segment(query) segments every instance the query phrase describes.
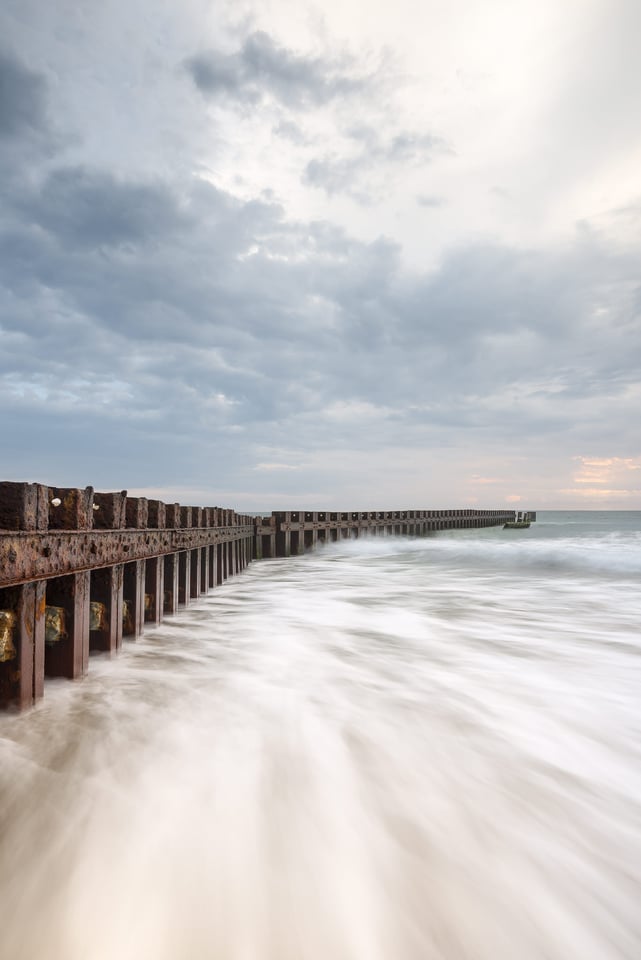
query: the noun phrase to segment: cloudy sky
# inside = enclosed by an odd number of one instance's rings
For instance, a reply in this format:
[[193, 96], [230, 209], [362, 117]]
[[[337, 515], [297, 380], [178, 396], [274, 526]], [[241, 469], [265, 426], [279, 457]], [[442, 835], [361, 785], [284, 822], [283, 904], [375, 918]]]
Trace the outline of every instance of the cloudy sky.
[[641, 4], [636, 0], [396, 0], [232, 0], [2, 0], [0, 24], [0, 478], [129, 491], [187, 503], [229, 505], [241, 510], [417, 507], [641, 508]]

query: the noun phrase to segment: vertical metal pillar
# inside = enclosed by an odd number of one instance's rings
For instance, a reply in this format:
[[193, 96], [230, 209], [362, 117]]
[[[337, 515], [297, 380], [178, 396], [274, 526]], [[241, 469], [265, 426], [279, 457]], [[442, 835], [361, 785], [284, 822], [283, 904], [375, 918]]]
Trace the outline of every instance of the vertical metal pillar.
[[[125, 636], [136, 638], [142, 634], [144, 629], [145, 612], [146, 562], [143, 558], [125, 563], [123, 588], [127, 614], [124, 619], [123, 632]], [[147, 529], [149, 516], [149, 501], [145, 498], [139, 498], [127, 497], [125, 505], [125, 519], [126, 527], [140, 530]], [[155, 517], [154, 522], [159, 522]]]
[[212, 589], [216, 587], [218, 582], [218, 548], [217, 544], [212, 544], [210, 548], [210, 586]]
[[[13, 588], [11, 610], [16, 616], [14, 644], [17, 657], [4, 663], [6, 684], [0, 693], [3, 702], [15, 704], [19, 709], [27, 708], [43, 696], [45, 649], [44, 640], [46, 593], [46, 584], [42, 581]], [[41, 533], [47, 531], [49, 518], [49, 489], [46, 485], [14, 482], [0, 482], [0, 529]]]
[[169, 614], [173, 614], [177, 612], [179, 601], [179, 553], [173, 553], [164, 556], [164, 613]]
[[192, 599], [198, 598], [200, 592], [201, 576], [201, 554], [200, 547], [189, 551], [189, 561], [191, 578], [190, 583], [190, 592], [189, 594]]
[[[49, 606], [63, 608], [65, 616], [64, 634], [47, 645], [45, 656], [45, 671], [47, 675], [75, 679], [85, 676], [88, 667], [90, 612], [90, 572], [86, 571], [47, 581], [47, 602]], [[50, 633], [46, 629], [46, 637]]]
[[124, 564], [118, 564], [110, 569], [110, 589], [108, 613], [110, 626], [110, 650], [120, 650], [122, 646], [123, 632], [123, 596]]
[[123, 622], [123, 636], [135, 638], [141, 635], [144, 629], [145, 609], [145, 578], [146, 560], [129, 561], [124, 567], [123, 585], [124, 601], [126, 612]]
[[[89, 652], [90, 604], [90, 571], [85, 571], [47, 581], [46, 595], [48, 604], [62, 607], [65, 612], [65, 632], [49, 645], [45, 652], [45, 673], [54, 676], [63, 676], [73, 679], [81, 677], [87, 672]], [[93, 526], [94, 489], [90, 487], [83, 489], [48, 487], [48, 495], [51, 508], [49, 514], [49, 530], [90, 530]], [[47, 627], [45, 623], [45, 636], [47, 641]]]
[[73, 678], [85, 676], [88, 670], [90, 622], [90, 571], [73, 574], [74, 581], [73, 590]]
[[164, 557], [155, 557], [146, 560], [145, 579], [145, 622], [158, 624], [162, 621], [164, 609]]
[[207, 566], [207, 587], [208, 591], [215, 587], [215, 544], [210, 544], [207, 548], [208, 555]]
[[207, 594], [209, 587], [210, 573], [209, 575], [210, 553], [210, 546], [206, 546], [200, 549], [201, 557], [201, 588], [200, 590], [201, 594]]
[[104, 604], [106, 611], [106, 627], [102, 630], [92, 632], [90, 636], [90, 650], [97, 650], [112, 653], [120, 649], [122, 644], [123, 626], [123, 590], [124, 568], [122, 563], [109, 568], [91, 571], [91, 600]]
[[180, 551], [179, 555], [179, 602], [187, 607], [190, 603], [191, 591], [191, 568], [190, 555], [189, 551]]
[[15, 701], [20, 710], [29, 707], [44, 695], [45, 649], [45, 621], [46, 585], [44, 581], [22, 585], [19, 589], [18, 617], [16, 697]]

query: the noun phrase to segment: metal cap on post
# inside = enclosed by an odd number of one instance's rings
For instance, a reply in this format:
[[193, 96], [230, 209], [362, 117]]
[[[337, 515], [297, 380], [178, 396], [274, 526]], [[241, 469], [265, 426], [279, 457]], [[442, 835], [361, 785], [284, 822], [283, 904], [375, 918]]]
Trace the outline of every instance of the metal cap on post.
[[127, 497], [126, 502], [126, 528], [145, 529], [148, 525], [148, 502], [146, 498], [142, 497], [141, 498]]
[[148, 519], [147, 526], [151, 529], [165, 529], [166, 525], [166, 505], [160, 500], [150, 499], [152, 500], [148, 500]]
[[93, 528], [94, 519], [93, 517], [94, 491], [93, 487], [87, 487], [83, 489], [48, 487], [49, 501], [49, 530], [89, 530]]
[[180, 512], [181, 508], [179, 503], [165, 504], [165, 523], [167, 529], [176, 529], [180, 527]]
[[46, 531], [48, 525], [49, 511], [49, 489], [46, 485], [16, 482], [0, 482], [0, 530]]
[[95, 492], [93, 499], [93, 525], [95, 529], [123, 529], [126, 524], [126, 510], [127, 490], [117, 492]]

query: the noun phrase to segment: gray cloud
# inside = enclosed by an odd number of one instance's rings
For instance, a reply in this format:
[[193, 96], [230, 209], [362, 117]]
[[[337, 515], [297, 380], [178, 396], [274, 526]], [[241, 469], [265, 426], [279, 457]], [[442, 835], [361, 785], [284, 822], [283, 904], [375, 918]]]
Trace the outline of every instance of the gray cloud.
[[167, 232], [186, 227], [190, 219], [186, 211], [180, 209], [175, 197], [161, 185], [118, 181], [112, 174], [80, 167], [57, 169], [47, 176], [39, 188], [24, 195], [19, 202], [22, 213], [28, 221], [37, 224], [64, 243], [89, 247], [138, 242], [164, 236]]
[[[631, 265], [624, 257], [609, 257], [594, 237], [555, 257], [482, 244], [451, 253], [432, 276], [408, 275], [400, 272], [399, 247], [387, 240], [365, 245], [327, 224], [291, 223], [277, 205], [239, 202], [205, 184], [194, 187], [186, 202], [197, 213], [186, 232], [167, 228], [167, 212], [178, 209], [172, 189], [154, 186], [140, 226], [114, 229], [110, 215], [100, 231], [74, 215], [59, 221], [51, 213], [45, 190], [39, 222], [50, 224], [46, 232], [16, 225], [3, 231], [1, 260], [4, 393], [5, 408], [24, 412], [15, 416], [16, 443], [26, 416], [55, 416], [59, 428], [91, 413], [97, 425], [116, 422], [124, 446], [145, 430], [170, 444], [169, 435], [243, 436], [249, 444], [276, 445], [283, 432], [295, 434], [300, 449], [315, 449], [337, 441], [357, 443], [365, 422], [369, 442], [422, 441], [450, 433], [493, 429], [499, 417], [505, 440], [529, 431], [536, 437], [595, 432], [590, 404], [625, 402], [626, 389], [636, 379], [639, 360], [638, 327], [625, 323], [639, 288], [622, 297]], [[106, 181], [86, 170], [64, 184], [69, 208], [84, 210], [87, 185]], [[140, 184], [118, 183], [115, 197], [139, 196]], [[595, 319], [611, 303], [607, 326]], [[125, 237], [136, 241], [124, 254], [118, 244]]]
[[377, 114], [377, 90], [385, 82], [376, 72], [362, 70], [355, 61], [345, 56], [333, 59], [300, 55], [280, 46], [265, 32], [256, 32], [249, 35], [237, 52], [208, 51], [189, 58], [184, 64], [197, 87], [207, 96], [239, 106], [254, 108], [269, 96], [277, 102], [280, 119], [272, 128], [273, 134], [302, 149], [313, 143], [302, 128], [296, 112], [330, 105], [334, 108], [331, 117], [343, 146], [342, 152], [330, 152], [307, 161], [302, 172], [302, 183], [323, 190], [329, 195], [345, 193], [366, 206], [387, 189], [386, 168], [423, 165], [430, 162], [436, 154], [452, 153], [451, 147], [441, 138], [431, 132], [399, 129], [396, 116], [379, 116], [377, 125], [366, 119], [345, 126], [342, 108], [345, 98], [356, 98], [356, 112], [365, 118]]
[[42, 130], [46, 125], [46, 82], [43, 76], [27, 68], [7, 52], [0, 50], [0, 140], [31, 134]]
[[390, 181], [384, 174], [395, 167], [421, 166], [432, 161], [435, 154], [452, 153], [451, 148], [439, 137], [429, 133], [418, 133], [403, 131], [382, 136], [379, 132], [366, 124], [346, 130], [347, 137], [359, 145], [359, 153], [345, 156], [335, 154], [313, 159], [307, 163], [303, 173], [303, 182], [310, 186], [323, 189], [329, 196], [344, 192], [360, 203], [370, 204], [376, 195], [390, 191]]
[[401, 131], [385, 137], [381, 136], [380, 131], [366, 125], [351, 126], [346, 132], [349, 138], [363, 145], [364, 151], [373, 158], [408, 163], [423, 163], [431, 160], [435, 152], [445, 152], [452, 153], [451, 149], [442, 138], [430, 133], [419, 133], [412, 131]]
[[355, 157], [326, 156], [309, 161], [304, 170], [302, 179], [305, 184], [322, 189], [330, 196], [342, 193], [346, 193], [359, 202], [367, 205], [372, 202], [373, 187], [368, 181], [368, 176], [373, 166], [372, 159], [364, 153]]
[[290, 120], [281, 120], [273, 129], [274, 134], [287, 140], [297, 146], [302, 146], [308, 143], [308, 139], [304, 131], [300, 125]]
[[[206, 486], [208, 471], [250, 490], [291, 489], [314, 480], [303, 471], [287, 479], [249, 471], [248, 463], [283, 460], [270, 452], [291, 444], [299, 459], [343, 448], [431, 445], [499, 440], [515, 451], [521, 442], [559, 445], [608, 442], [607, 411], [621, 420], [620, 434], [634, 429], [634, 400], [627, 398], [640, 364], [638, 325], [624, 323], [639, 288], [622, 297], [631, 266], [625, 257], [610, 257], [595, 237], [555, 256], [480, 244], [448, 255], [437, 272], [425, 277], [401, 273], [398, 247], [387, 240], [365, 245], [328, 224], [289, 223], [276, 205], [242, 204], [205, 185], [190, 200], [199, 211], [188, 233], [137, 231], [137, 243], [124, 256], [118, 246], [100, 248], [71, 240], [72, 218], [64, 248], [39, 231], [5, 231], [3, 239], [0, 350], [6, 451], [19, 451], [26, 435], [37, 437], [41, 457], [55, 457], [61, 448], [83, 483], [86, 459], [113, 484], [126, 473], [130, 485], [147, 483], [153, 474], [178, 485], [186, 475]], [[607, 323], [596, 319], [609, 303]]]
[[353, 63], [346, 58], [331, 60], [300, 55], [278, 44], [265, 31], [256, 31], [248, 36], [238, 51], [232, 54], [226, 54], [219, 51], [209, 51], [197, 54], [186, 61], [185, 65], [198, 88], [207, 96], [225, 97], [257, 105], [267, 93], [289, 107], [302, 107], [308, 105], [320, 105], [350, 94], [362, 88], [364, 80], [355, 74]]

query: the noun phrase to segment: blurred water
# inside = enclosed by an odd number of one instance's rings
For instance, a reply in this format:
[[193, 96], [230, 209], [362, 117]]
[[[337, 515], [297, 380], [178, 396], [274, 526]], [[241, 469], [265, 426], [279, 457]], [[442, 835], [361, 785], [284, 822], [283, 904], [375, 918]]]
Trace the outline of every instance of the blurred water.
[[33, 713], [0, 718], [0, 956], [6, 960], [438, 960], [637, 960], [641, 954], [641, 642], [641, 514], [541, 514], [530, 531], [455, 531], [420, 540], [367, 539], [328, 547], [305, 557], [260, 563], [122, 652], [116, 660], [92, 657], [89, 677], [81, 683], [47, 682], [45, 700]]

